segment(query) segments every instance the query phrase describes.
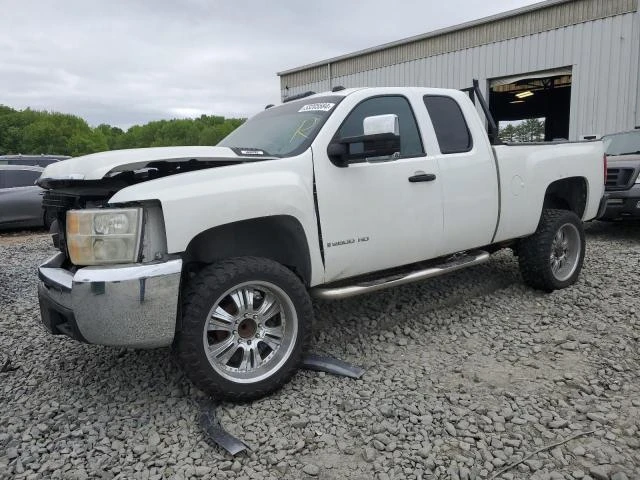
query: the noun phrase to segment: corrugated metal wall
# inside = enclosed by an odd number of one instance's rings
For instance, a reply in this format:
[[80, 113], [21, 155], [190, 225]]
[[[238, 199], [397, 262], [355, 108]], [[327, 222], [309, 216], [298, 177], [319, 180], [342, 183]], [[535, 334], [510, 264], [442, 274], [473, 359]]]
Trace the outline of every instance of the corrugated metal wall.
[[[460, 88], [470, 86], [472, 78], [477, 78], [487, 94], [488, 79], [567, 66], [572, 66], [573, 76], [570, 121], [570, 139], [577, 139], [586, 134], [604, 134], [632, 128], [640, 123], [639, 63], [640, 57], [640, 13], [632, 12], [594, 20], [478, 46], [342, 75], [345, 70], [333, 64], [329, 67], [325, 65], [294, 73], [298, 75], [314, 73], [313, 82], [290, 87], [283, 95], [292, 95], [309, 90], [322, 91], [336, 85], [348, 87], [365, 86], [422, 86]], [[637, 1], [621, 0], [606, 1], [590, 0], [575, 3], [603, 9], [612, 4], [637, 8]], [[283, 88], [287, 77], [282, 76]], [[333, 79], [327, 79], [329, 70]], [[356, 57], [348, 60], [361, 61]]]

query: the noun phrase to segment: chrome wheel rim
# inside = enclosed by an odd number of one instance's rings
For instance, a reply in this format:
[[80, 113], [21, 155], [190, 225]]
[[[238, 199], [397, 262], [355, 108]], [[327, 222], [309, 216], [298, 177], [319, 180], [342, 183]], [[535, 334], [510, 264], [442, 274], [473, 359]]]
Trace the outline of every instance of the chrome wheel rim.
[[551, 248], [550, 261], [551, 270], [554, 277], [559, 281], [565, 281], [571, 277], [576, 270], [581, 253], [582, 246], [580, 239], [580, 234], [577, 227], [570, 222], [561, 226], [554, 237]]
[[255, 281], [240, 284], [228, 290], [217, 299], [207, 315], [203, 333], [204, 350], [212, 367], [220, 376], [237, 383], [251, 383], [260, 381], [274, 374], [290, 357], [294, 347], [298, 326], [297, 316], [293, 303], [287, 294], [279, 287], [269, 282]]

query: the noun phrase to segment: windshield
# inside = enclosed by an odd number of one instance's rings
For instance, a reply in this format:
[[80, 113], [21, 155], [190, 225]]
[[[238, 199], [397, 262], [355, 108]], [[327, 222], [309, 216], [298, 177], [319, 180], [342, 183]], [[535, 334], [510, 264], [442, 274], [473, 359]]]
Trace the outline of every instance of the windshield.
[[335, 107], [345, 97], [339, 96], [326, 96], [307, 98], [270, 108], [254, 116], [221, 141], [217, 146], [237, 148], [256, 149], [264, 151], [266, 155], [281, 156], [294, 156], [307, 149]]
[[606, 154], [611, 156], [620, 155], [640, 154], [640, 130], [611, 135], [603, 137], [603, 141]]

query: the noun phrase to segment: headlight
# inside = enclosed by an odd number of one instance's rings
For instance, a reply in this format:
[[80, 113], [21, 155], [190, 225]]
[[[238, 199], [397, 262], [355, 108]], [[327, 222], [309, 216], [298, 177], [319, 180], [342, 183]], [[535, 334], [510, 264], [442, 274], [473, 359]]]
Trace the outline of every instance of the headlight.
[[68, 251], [72, 262], [77, 265], [93, 265], [137, 262], [140, 240], [140, 227], [142, 219], [142, 210], [138, 208], [128, 208], [126, 209], [101, 209], [71, 210], [67, 212], [66, 221], [66, 239]]

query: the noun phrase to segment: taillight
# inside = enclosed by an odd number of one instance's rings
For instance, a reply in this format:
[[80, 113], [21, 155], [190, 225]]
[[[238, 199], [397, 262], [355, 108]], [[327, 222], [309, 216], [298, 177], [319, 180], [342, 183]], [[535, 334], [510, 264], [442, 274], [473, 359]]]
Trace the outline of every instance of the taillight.
[[604, 177], [604, 182], [606, 185], [607, 179], [607, 158], [606, 153], [604, 156], [603, 154], [603, 159]]

